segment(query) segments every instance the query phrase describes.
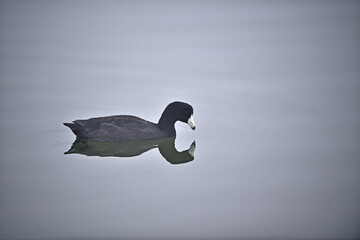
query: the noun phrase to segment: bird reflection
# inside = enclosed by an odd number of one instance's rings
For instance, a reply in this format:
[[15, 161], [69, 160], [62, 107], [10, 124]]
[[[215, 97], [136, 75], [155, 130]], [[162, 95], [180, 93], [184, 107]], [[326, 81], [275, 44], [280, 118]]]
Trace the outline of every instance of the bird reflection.
[[158, 148], [160, 153], [169, 163], [174, 164], [181, 164], [189, 162], [194, 160], [194, 154], [196, 146], [195, 140], [188, 149], [181, 152], [177, 151], [175, 147], [175, 137], [162, 139], [146, 141], [130, 142], [93, 142], [81, 140], [76, 140], [72, 145], [71, 149], [63, 154], [75, 154], [73, 153], [82, 154], [88, 156], [98, 156], [105, 157], [109, 156], [116, 157], [131, 157], [141, 155], [141, 154], [154, 148]]

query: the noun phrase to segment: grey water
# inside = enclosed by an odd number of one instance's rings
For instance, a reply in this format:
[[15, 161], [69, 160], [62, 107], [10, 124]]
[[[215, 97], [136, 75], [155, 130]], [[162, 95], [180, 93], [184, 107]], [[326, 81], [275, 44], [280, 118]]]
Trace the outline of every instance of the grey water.
[[[360, 5], [359, 1], [0, 1], [0, 239], [322, 239], [354, 239], [360, 237]], [[192, 131], [186, 124], [176, 122], [177, 136], [169, 149], [176, 155], [192, 150], [193, 158], [179, 163], [168, 161], [157, 144], [132, 154], [116, 151], [129, 150], [129, 146], [106, 146], [106, 153], [88, 152], [63, 154], [71, 149], [75, 136], [62, 123], [77, 119], [122, 114], [134, 115], [156, 123], [167, 104], [177, 99], [193, 105], [196, 131]]]

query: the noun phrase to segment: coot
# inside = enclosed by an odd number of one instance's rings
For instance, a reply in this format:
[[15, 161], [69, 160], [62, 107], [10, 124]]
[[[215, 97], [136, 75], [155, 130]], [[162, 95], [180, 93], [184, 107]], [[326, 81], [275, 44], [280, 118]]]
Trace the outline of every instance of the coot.
[[71, 123], [64, 123], [64, 125], [70, 128], [77, 137], [77, 139], [81, 139], [91, 141], [139, 141], [159, 139], [176, 136], [176, 133], [174, 125], [176, 121], [180, 121], [186, 123], [195, 131], [195, 125], [193, 117], [193, 110], [192, 106], [186, 103], [177, 101], [169, 104], [163, 112], [157, 124], [140, 118], [135, 116], [121, 115], [92, 118], [85, 120], [76, 120]]

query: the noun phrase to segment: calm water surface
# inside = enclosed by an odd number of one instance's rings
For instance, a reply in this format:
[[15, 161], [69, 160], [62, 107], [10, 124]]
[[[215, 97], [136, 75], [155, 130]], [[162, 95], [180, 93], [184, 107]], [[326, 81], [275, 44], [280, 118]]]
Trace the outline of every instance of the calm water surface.
[[[126, 1], [1, 1], [0, 6], [0, 213], [0, 239], [7, 239], [140, 239], [281, 238], [285, 239], [352, 238], [360, 237], [360, 94], [359, 2], [286, 2], [208, 1], [204, 2]], [[156, 122], [167, 104], [175, 100], [185, 101], [193, 105], [196, 128], [195, 133], [186, 124], [177, 123], [176, 152], [187, 151], [195, 140], [194, 159], [182, 164], [172, 164], [155, 148], [131, 157], [109, 156], [105, 157], [63, 153], [70, 149], [76, 137], [61, 123], [91, 117], [118, 114], [131, 114]]]

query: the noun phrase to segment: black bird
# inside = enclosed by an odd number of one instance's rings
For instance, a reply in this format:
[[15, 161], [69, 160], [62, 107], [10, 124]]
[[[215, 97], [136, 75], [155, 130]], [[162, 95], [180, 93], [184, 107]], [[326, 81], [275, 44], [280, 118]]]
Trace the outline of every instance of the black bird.
[[110, 142], [119, 141], [141, 141], [167, 138], [176, 136], [176, 133], [174, 125], [176, 121], [180, 121], [186, 123], [195, 131], [195, 125], [193, 117], [193, 110], [192, 106], [186, 103], [177, 101], [169, 104], [163, 112], [157, 124], [140, 118], [135, 116], [123, 115], [119, 115], [103, 117], [92, 118], [85, 120], [76, 120], [71, 123], [64, 123], [64, 125], [70, 128], [77, 137], [79, 139], [90, 141], [106, 141]]

